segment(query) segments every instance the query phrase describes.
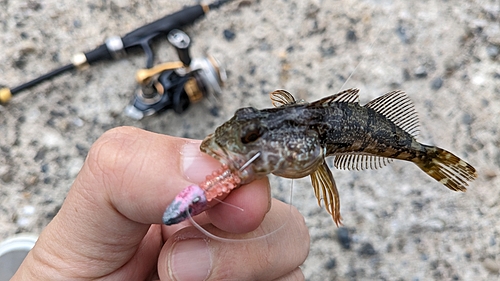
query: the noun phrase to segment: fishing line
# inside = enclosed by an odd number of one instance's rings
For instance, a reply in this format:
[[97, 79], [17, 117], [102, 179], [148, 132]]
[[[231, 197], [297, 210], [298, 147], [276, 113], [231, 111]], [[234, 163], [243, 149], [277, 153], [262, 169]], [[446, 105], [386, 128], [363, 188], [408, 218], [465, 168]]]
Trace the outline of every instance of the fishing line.
[[290, 213], [291, 211], [291, 206], [293, 206], [293, 195], [294, 183], [294, 179], [291, 179], [290, 195], [289, 201], [291, 202], [289, 202], [290, 208]]
[[[347, 78], [343, 85], [341, 86], [337, 92], [340, 92], [345, 86], [349, 81], [356, 71], [363, 61], [365, 60], [366, 56], [363, 56], [359, 62], [356, 65], [354, 69]], [[381, 33], [381, 32], [388, 24], [387, 22], [383, 27], [379, 29], [375, 37], [372, 41], [369, 46], [369, 48], [370, 50], [373, 46], [375, 42], [379, 37]]]
[[[255, 237], [238, 239], [234, 238], [227, 238], [215, 235], [204, 228], [193, 219], [189, 212], [187, 212], [188, 218], [192, 225], [202, 233], [208, 237], [215, 240], [223, 242], [229, 242], [233, 243], [238, 242], [244, 242], [255, 241], [263, 239], [271, 235], [273, 235], [282, 229], [287, 225], [291, 218], [291, 216], [289, 215], [285, 221], [281, 226], [274, 230], [268, 233]], [[289, 214], [292, 214], [291, 213], [291, 209], [292, 205], [289, 205]], [[244, 209], [237, 207], [238, 208], [244, 211]], [[263, 223], [266, 219], [266, 217], [265, 216]]]
[[[205, 235], [210, 238], [218, 241], [225, 242], [246, 242], [259, 240], [265, 238], [278, 232], [287, 225], [291, 218], [293, 199], [293, 192], [294, 182], [292, 178], [290, 191], [289, 208], [289, 212], [287, 218], [283, 224], [276, 229], [270, 232], [260, 236], [249, 238], [236, 239], [230, 238], [221, 237], [214, 234], [205, 229], [199, 224], [195, 221], [188, 210], [187, 212], [187, 216], [193, 226]], [[245, 169], [254, 161], [261, 155], [261, 152], [257, 152], [253, 157], [242, 166], [239, 170], [241, 171]], [[244, 212], [244, 209], [235, 205], [228, 203], [216, 198], [213, 198], [220, 203], [222, 203], [237, 209]], [[266, 220], [266, 218], [263, 219]]]
[[243, 212], [244, 210], [244, 209], [235, 205], [225, 202], [224, 201], [217, 198], [214, 198], [212, 199], [220, 203], [221, 204], [223, 204], [231, 207]]

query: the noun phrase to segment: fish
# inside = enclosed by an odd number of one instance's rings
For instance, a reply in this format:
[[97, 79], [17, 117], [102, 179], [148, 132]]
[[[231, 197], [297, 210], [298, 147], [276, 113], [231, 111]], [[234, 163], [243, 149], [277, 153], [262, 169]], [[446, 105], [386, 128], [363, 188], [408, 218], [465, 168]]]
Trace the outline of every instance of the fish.
[[[195, 214], [208, 207], [208, 202], [213, 198], [229, 192], [234, 188], [270, 174], [292, 179], [310, 176], [313, 189], [319, 205], [322, 199], [326, 209], [337, 226], [341, 225], [340, 197], [333, 175], [326, 161], [326, 157], [334, 157], [334, 168], [352, 170], [378, 169], [395, 160], [411, 161], [425, 173], [451, 190], [465, 192], [470, 182], [477, 178], [477, 173], [474, 167], [447, 150], [418, 142], [418, 117], [413, 104], [406, 94], [399, 90], [392, 91], [363, 105], [359, 105], [359, 89], [352, 88], [310, 103], [302, 100], [297, 100], [287, 90], [275, 90], [270, 95], [274, 107], [260, 110], [252, 107], [238, 109], [232, 118], [220, 126], [201, 143], [200, 150], [220, 161], [224, 167], [208, 177], [203, 184], [188, 187], [197, 190], [185, 193], [174, 201], [166, 210], [163, 219], [166, 224], [176, 223], [185, 219], [186, 214]], [[176, 207], [179, 201], [183, 202], [182, 208]]]

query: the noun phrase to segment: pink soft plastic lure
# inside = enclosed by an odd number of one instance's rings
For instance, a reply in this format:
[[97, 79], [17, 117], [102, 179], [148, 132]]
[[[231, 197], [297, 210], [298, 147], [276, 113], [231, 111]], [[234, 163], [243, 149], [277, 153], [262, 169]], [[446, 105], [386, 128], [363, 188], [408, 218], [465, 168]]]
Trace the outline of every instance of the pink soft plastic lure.
[[187, 187], [177, 195], [171, 204], [167, 208], [163, 216], [163, 223], [167, 225], [171, 225], [179, 223], [185, 220], [190, 216], [194, 216], [206, 210], [210, 201], [217, 197], [230, 192], [241, 184], [241, 178], [230, 170], [227, 165], [223, 165], [221, 169], [215, 171], [207, 177], [205, 181], [199, 185], [191, 185]]

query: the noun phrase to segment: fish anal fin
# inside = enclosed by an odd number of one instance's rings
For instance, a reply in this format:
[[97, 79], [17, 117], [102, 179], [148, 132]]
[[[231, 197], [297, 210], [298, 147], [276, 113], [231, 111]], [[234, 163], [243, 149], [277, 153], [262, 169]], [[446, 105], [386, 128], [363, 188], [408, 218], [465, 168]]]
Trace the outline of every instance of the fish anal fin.
[[374, 155], [363, 153], [346, 153], [344, 154], [335, 154], [334, 166], [338, 169], [353, 170], [359, 170], [376, 169], [381, 168], [385, 166], [393, 161], [393, 159]]
[[278, 107], [297, 103], [297, 102], [293, 95], [287, 91], [285, 90], [280, 89], [274, 91], [270, 93], [270, 98], [274, 107]]
[[312, 101], [311, 105], [317, 105], [328, 106], [332, 103], [336, 102], [340, 102], [357, 103], [359, 100], [359, 89], [353, 88], [346, 90], [330, 96], [321, 99], [313, 102]]
[[312, 185], [314, 189], [315, 195], [318, 201], [318, 205], [321, 206], [321, 197], [324, 201], [325, 207], [328, 212], [332, 217], [334, 221], [337, 226], [342, 225], [341, 221], [342, 219], [340, 213], [340, 200], [338, 191], [332, 174], [326, 162], [323, 162], [316, 171], [311, 174], [311, 179]]
[[418, 116], [413, 104], [406, 94], [402, 91], [397, 90], [390, 92], [371, 101], [364, 105], [364, 107], [373, 109], [375, 111], [383, 115], [394, 123], [399, 127], [413, 136], [416, 137], [419, 131], [418, 126]]

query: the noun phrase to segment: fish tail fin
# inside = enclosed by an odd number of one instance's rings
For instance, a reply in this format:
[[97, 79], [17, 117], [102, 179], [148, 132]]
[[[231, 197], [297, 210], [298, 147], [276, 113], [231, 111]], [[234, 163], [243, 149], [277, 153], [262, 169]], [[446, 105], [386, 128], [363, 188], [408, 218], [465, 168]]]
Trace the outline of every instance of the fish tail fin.
[[438, 147], [422, 145], [425, 150], [425, 157], [417, 158], [418, 160], [414, 161], [418, 166], [421, 169], [430, 176], [450, 189], [454, 191], [461, 191], [465, 192], [469, 182], [475, 179], [477, 175], [475, 168], [452, 153]]

